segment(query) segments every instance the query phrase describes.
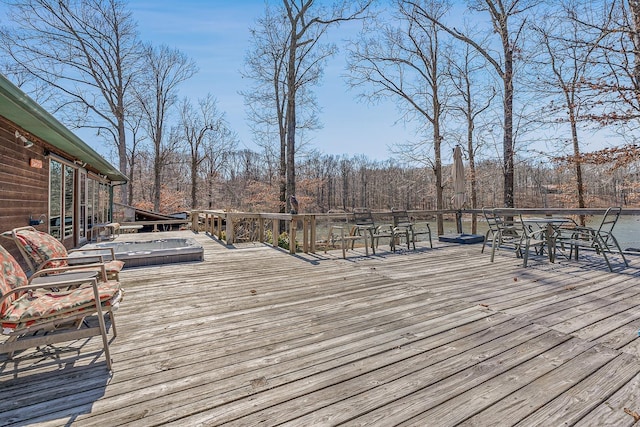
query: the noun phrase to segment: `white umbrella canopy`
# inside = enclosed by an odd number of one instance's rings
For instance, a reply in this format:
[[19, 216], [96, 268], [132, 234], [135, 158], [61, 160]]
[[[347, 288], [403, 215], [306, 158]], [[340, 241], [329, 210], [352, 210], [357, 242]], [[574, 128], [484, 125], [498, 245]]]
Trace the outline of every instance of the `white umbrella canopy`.
[[[464, 164], [463, 164], [461, 147], [458, 144], [454, 149], [453, 156], [454, 164], [452, 170], [453, 185], [454, 189], [454, 194], [451, 200], [453, 208], [459, 211], [462, 209], [466, 201], [465, 184]], [[457, 212], [456, 216], [458, 233], [462, 233], [461, 212]]]

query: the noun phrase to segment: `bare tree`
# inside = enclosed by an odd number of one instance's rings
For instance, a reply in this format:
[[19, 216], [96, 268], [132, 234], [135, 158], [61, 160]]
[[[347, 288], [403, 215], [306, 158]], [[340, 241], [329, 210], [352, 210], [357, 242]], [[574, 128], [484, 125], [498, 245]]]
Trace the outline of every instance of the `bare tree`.
[[[504, 178], [503, 199], [505, 207], [514, 207], [514, 138], [513, 111], [514, 89], [514, 63], [518, 55], [522, 50], [522, 33], [525, 28], [526, 18], [526, 13], [538, 4], [540, 0], [472, 0], [469, 7], [476, 12], [488, 14], [492, 25], [491, 34], [497, 34], [499, 38], [498, 42], [501, 47], [500, 52], [494, 52], [492, 49], [454, 27], [445, 25], [441, 19], [433, 14], [426, 13], [425, 16], [430, 19], [454, 37], [474, 47], [494, 69], [502, 81], [503, 87], [503, 170]], [[525, 15], [517, 25], [515, 31], [510, 26], [511, 20], [523, 14]]]
[[[267, 6], [265, 17], [258, 22], [258, 29], [252, 32], [255, 41], [256, 49], [248, 55], [248, 67], [247, 76], [257, 80], [262, 90], [256, 92], [261, 96], [267, 93], [267, 98], [262, 97], [263, 102], [269, 102], [269, 95], [273, 99], [270, 109], [274, 114], [266, 117], [261, 112], [256, 115], [258, 123], [276, 124], [281, 145], [281, 170], [284, 169], [286, 178], [284, 200], [282, 190], [280, 196], [281, 202], [286, 202], [288, 209], [289, 196], [295, 194], [296, 188], [295, 154], [298, 147], [296, 140], [305, 129], [312, 129], [318, 126], [316, 115], [317, 107], [310, 88], [319, 82], [326, 59], [335, 54], [335, 46], [321, 43], [323, 37], [331, 26], [360, 17], [367, 9], [371, 0], [348, 1], [342, 0], [329, 9], [312, 0], [282, 0], [282, 6], [272, 10]], [[307, 111], [306, 120], [301, 120], [305, 115], [299, 115], [301, 105]], [[284, 203], [280, 211], [285, 209]]]
[[[164, 159], [171, 151], [164, 145], [164, 132], [170, 108], [177, 102], [177, 89], [179, 84], [193, 76], [197, 71], [196, 64], [180, 51], [166, 46], [154, 47], [148, 44], [144, 50], [144, 57], [146, 74], [135, 90], [137, 100], [143, 113], [145, 124], [145, 128], [153, 145], [154, 151], [154, 209], [159, 212], [161, 204], [162, 172]], [[172, 139], [173, 143], [179, 143], [178, 139]]]
[[[286, 30], [286, 16], [281, 8], [274, 8], [267, 3], [264, 17], [258, 19], [256, 27], [251, 29], [251, 34], [253, 50], [248, 53], [246, 59], [246, 69], [242, 75], [254, 80], [255, 84], [250, 90], [241, 92], [245, 99], [252, 131], [258, 144], [271, 151], [272, 140], [276, 138], [279, 142], [278, 148], [279, 156], [278, 164], [280, 212], [285, 212], [287, 199], [287, 126], [286, 119], [287, 97], [286, 72], [288, 39], [289, 34]], [[297, 124], [297, 129], [315, 130], [321, 127], [317, 113], [319, 109], [314, 98], [307, 85], [302, 85], [298, 92], [298, 102], [301, 112], [300, 119]], [[314, 70], [315, 76], [319, 78], [319, 74]]]
[[[439, 29], [426, 15], [440, 17], [446, 12], [446, 5], [440, 2], [426, 1], [421, 2], [397, 0], [394, 4], [394, 24], [387, 24], [381, 20], [375, 21], [367, 34], [360, 37], [361, 41], [353, 44], [350, 52], [349, 67], [351, 74], [349, 82], [352, 87], [364, 87], [365, 91], [362, 96], [372, 103], [388, 96], [395, 100], [403, 111], [405, 120], [417, 117], [421, 123], [421, 128], [431, 132], [431, 144], [433, 148], [433, 157], [423, 155], [419, 152], [422, 148], [422, 143], [402, 152], [406, 157], [430, 164], [436, 179], [435, 184], [437, 209], [444, 209], [443, 196], [442, 161], [441, 151], [442, 139], [441, 121], [445, 107], [442, 101], [444, 73], [440, 62], [441, 48]], [[443, 234], [443, 220], [441, 214], [437, 220], [438, 233]]]
[[[130, 92], [137, 71], [140, 51], [135, 22], [123, 1], [117, 0], [54, 1], [44, 0], [8, 0], [9, 17], [13, 24], [13, 28], [3, 29], [0, 34], [1, 46], [22, 70], [51, 86], [65, 96], [47, 98], [53, 111], [64, 115], [68, 125], [95, 128], [99, 133], [106, 132], [117, 149], [120, 170], [127, 173], [126, 118], [131, 101]], [[127, 189], [122, 189], [122, 202], [127, 203]]]
[[218, 110], [216, 99], [210, 93], [207, 96], [198, 100], [198, 104], [196, 109], [186, 98], [182, 103], [180, 110], [180, 130], [186, 143], [187, 154], [189, 159], [191, 190], [191, 208], [196, 210], [199, 206], [198, 199], [198, 178], [204, 166], [208, 192], [208, 207], [212, 208], [213, 187], [216, 176], [223, 165], [229, 152], [233, 150], [237, 144], [237, 138], [228, 127], [224, 117], [224, 113]]
[[601, 2], [577, 2], [568, 3], [565, 8], [569, 13], [569, 17], [578, 25], [580, 32], [572, 41], [585, 49], [593, 47], [589, 63], [591, 67], [599, 70], [598, 74], [585, 79], [585, 88], [591, 88], [593, 96], [589, 105], [590, 109], [587, 117], [599, 126], [607, 126], [618, 131], [626, 144], [611, 151], [608, 148], [582, 157], [582, 162], [598, 163], [603, 159], [608, 159], [615, 165], [625, 164], [625, 159], [633, 158], [637, 150], [637, 141], [636, 132], [640, 126], [640, 3], [636, 0], [605, 0]]
[[[569, 125], [570, 136], [569, 140], [572, 153], [571, 159], [574, 167], [578, 207], [586, 208], [581, 151], [581, 143], [578, 130], [580, 122], [584, 120], [588, 103], [585, 97], [590, 90], [585, 84], [591, 77], [591, 72], [593, 68], [590, 63], [596, 43], [581, 44], [574, 41], [582, 38], [580, 26], [559, 10], [554, 14], [549, 14], [540, 22], [544, 23], [533, 28], [539, 36], [539, 45], [542, 49], [541, 55], [538, 61], [542, 64], [534, 82], [537, 93], [543, 93], [550, 98], [549, 108], [543, 109], [549, 115], [546, 119], [547, 123], [561, 120]], [[575, 15], [575, 9], [568, 9], [569, 15]], [[581, 221], [584, 226], [586, 217], [582, 216]], [[572, 7], [566, 3], [567, 8]]]
[[138, 114], [129, 114], [126, 122], [131, 136], [127, 149], [128, 172], [130, 180], [129, 185], [130, 190], [128, 193], [128, 205], [133, 205], [134, 202], [135, 186], [144, 184], [139, 182], [135, 179], [137, 166], [139, 167], [140, 148], [146, 139], [146, 135], [141, 135], [142, 131], [142, 124], [143, 118], [139, 111]]
[[[449, 71], [448, 76], [452, 81], [453, 95], [450, 105], [453, 112], [458, 113], [464, 118], [464, 122], [466, 146], [466, 151], [468, 158], [471, 192], [470, 196], [472, 209], [478, 209], [476, 166], [476, 154], [482, 145], [476, 139], [478, 117], [489, 109], [496, 94], [495, 86], [480, 84], [477, 79], [477, 75], [486, 71], [486, 61], [479, 61], [477, 52], [470, 45], [466, 44], [460, 48], [451, 47], [447, 51], [446, 58]], [[477, 216], [474, 212], [472, 216], [472, 233], [477, 233]]]

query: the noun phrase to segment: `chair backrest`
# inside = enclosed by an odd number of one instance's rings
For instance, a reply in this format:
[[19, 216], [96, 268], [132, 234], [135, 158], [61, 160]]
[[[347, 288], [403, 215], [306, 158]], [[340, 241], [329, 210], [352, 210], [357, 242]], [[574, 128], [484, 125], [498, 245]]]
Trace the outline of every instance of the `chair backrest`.
[[499, 215], [496, 214], [494, 209], [485, 207], [483, 207], [482, 210], [484, 216], [487, 222], [489, 228], [493, 233], [497, 233], [501, 224], [502, 220]]
[[618, 220], [621, 213], [621, 207], [609, 207], [606, 211], [598, 228], [598, 233], [611, 234]]
[[68, 252], [62, 243], [52, 236], [46, 233], [36, 230], [31, 227], [23, 227], [12, 230], [14, 240], [20, 249], [31, 270], [34, 272], [39, 268], [54, 268], [68, 265], [66, 261], [59, 260], [48, 263], [46, 262], [53, 258], [67, 258]]
[[[0, 246], [0, 298], [6, 295], [14, 289], [21, 286], [25, 286], [28, 284], [28, 280], [24, 272], [15, 259], [4, 247]], [[0, 303], [0, 317], [4, 314], [7, 307], [22, 294], [14, 294]]]
[[407, 211], [405, 210], [392, 210], [393, 222], [393, 226], [396, 227], [411, 226], [413, 223], [410, 218]]
[[520, 213], [513, 217], [513, 223], [510, 227], [514, 230], [513, 235], [520, 235], [526, 238], [530, 238], [534, 232], [540, 233], [541, 227], [536, 223], [526, 223], [523, 218], [521, 213]]
[[371, 210], [361, 209], [356, 209], [353, 214], [354, 216], [354, 221], [356, 225], [361, 226], [375, 226]]

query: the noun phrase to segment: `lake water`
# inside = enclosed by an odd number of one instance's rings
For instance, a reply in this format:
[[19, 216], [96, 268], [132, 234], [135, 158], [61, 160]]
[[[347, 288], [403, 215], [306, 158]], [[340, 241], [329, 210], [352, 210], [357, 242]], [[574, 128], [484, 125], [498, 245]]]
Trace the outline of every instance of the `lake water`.
[[[619, 218], [618, 222], [615, 226], [613, 233], [623, 250], [630, 248], [640, 248], [640, 217], [628, 215], [624, 215]], [[479, 215], [478, 220], [478, 234], [485, 235], [487, 228], [487, 224], [483, 217]], [[444, 225], [445, 234], [456, 233], [456, 226], [454, 221], [446, 221]], [[587, 219], [587, 225], [591, 227], [598, 227], [601, 220], [601, 216], [597, 216]], [[463, 230], [466, 234], [471, 232], [471, 226], [470, 222], [463, 221]], [[432, 232], [435, 238], [437, 227], [435, 223], [430, 224]]]

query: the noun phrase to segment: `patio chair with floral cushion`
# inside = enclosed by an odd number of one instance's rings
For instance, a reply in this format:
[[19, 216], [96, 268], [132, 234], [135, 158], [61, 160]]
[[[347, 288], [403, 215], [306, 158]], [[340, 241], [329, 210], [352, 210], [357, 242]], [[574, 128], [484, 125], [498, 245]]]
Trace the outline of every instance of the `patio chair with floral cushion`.
[[[12, 238], [18, 247], [31, 271], [35, 272], [46, 268], [61, 267], [86, 263], [104, 263], [109, 279], [119, 280], [119, 272], [124, 267], [124, 262], [116, 259], [113, 248], [82, 248], [68, 251], [61, 242], [49, 234], [39, 231], [31, 226], [16, 228], [2, 235]], [[74, 252], [82, 253], [82, 255], [74, 256]], [[95, 255], [90, 253], [95, 251]]]
[[[42, 270], [34, 274], [28, 279], [20, 266], [9, 252], [0, 245], [0, 322], [1, 334], [9, 337], [4, 340], [0, 339], [0, 354], [8, 354], [10, 359], [16, 351], [62, 342], [72, 341], [101, 335], [108, 370], [112, 367], [108, 344], [107, 332], [104, 314], [109, 313], [114, 338], [117, 335], [113, 312], [119, 306], [123, 293], [119, 282], [113, 280], [99, 281], [96, 274], [70, 274], [75, 270], [81, 270], [85, 266], [69, 266]], [[84, 321], [86, 317], [97, 315], [98, 326], [90, 326]], [[54, 271], [62, 274], [48, 276], [46, 282], [33, 280]], [[102, 263], [102, 276], [107, 275]]]

